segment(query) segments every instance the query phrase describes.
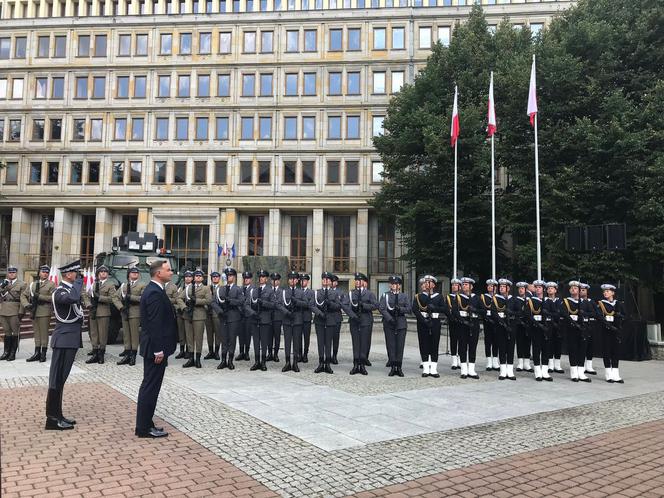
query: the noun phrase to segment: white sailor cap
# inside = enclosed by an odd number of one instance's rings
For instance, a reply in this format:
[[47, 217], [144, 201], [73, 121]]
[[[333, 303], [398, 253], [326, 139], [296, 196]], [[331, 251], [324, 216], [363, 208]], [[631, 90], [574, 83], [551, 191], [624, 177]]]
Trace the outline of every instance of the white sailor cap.
[[504, 278], [500, 278], [498, 281], [499, 285], [501, 285], [512, 286], [512, 282], [508, 279]]
[[548, 288], [553, 287], [557, 289], [558, 288], [558, 284], [556, 282], [550, 281], [545, 284], [545, 286]]
[[590, 285], [586, 283], [580, 283], [580, 288], [583, 289], [590, 289]]
[[451, 284], [461, 284], [461, 280], [457, 278], [452, 278], [450, 281]]
[[579, 281], [575, 280], [570, 280], [572, 281], [569, 281], [568, 285], [570, 288], [573, 287], [580, 287], [581, 285]]
[[539, 286], [543, 287], [547, 284], [546, 283], [544, 280], [538, 279], [536, 280], [534, 280], [533, 283], [534, 286]]
[[616, 289], [616, 287], [614, 285], [610, 284], [602, 284], [601, 287], [602, 290], [611, 290], [615, 291]]
[[436, 283], [438, 282], [436, 277], [432, 275], [428, 274], [424, 276], [424, 278], [425, 280], [430, 281], [434, 283]]
[[528, 285], [528, 283], [524, 281], [520, 281], [516, 283], [516, 287], [519, 288], [526, 288]]
[[468, 284], [474, 285], [475, 284], [475, 280], [469, 277], [464, 277], [461, 279], [461, 283], [470, 283]]
[[486, 280], [486, 285], [494, 285], [494, 286], [499, 284], [499, 282], [492, 278]]
[[422, 277], [418, 280], [418, 284], [420, 285], [426, 282], [427, 280], [424, 276]]

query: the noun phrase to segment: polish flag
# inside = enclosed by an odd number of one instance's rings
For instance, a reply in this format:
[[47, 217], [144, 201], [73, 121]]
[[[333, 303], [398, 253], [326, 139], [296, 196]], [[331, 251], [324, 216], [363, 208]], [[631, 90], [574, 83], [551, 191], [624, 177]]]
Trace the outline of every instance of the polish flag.
[[533, 55], [533, 59], [530, 78], [529, 94], [528, 99], [527, 113], [530, 118], [530, 122], [531, 126], [534, 126], [535, 117], [538, 112], [537, 102], [536, 87], [536, 70], [535, 55]]
[[88, 269], [88, 278], [86, 287], [86, 291], [90, 292], [93, 288], [95, 281], [95, 274], [96, 272], [94, 266], [92, 269]]
[[55, 284], [54, 285], [58, 286], [59, 284], [58, 269], [53, 266], [52, 265], [49, 275], [49, 281], [53, 282]]
[[87, 289], [88, 281], [89, 277], [88, 274], [88, 270], [87, 268], [83, 270], [83, 284], [85, 289]]
[[458, 90], [455, 85], [455, 91], [453, 109], [451, 127], [451, 145], [454, 146], [456, 145], [460, 130], [458, 110]]
[[488, 123], [487, 132], [489, 137], [492, 137], [495, 133], [497, 129], [496, 120], [493, 85], [493, 72], [491, 72], [490, 81], [489, 95], [488, 108]]

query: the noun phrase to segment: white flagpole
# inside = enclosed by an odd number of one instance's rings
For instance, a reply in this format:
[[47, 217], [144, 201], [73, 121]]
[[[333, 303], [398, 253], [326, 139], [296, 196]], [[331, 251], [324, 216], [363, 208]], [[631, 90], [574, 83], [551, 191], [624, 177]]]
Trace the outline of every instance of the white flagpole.
[[537, 113], [534, 116], [534, 127], [535, 149], [535, 189], [536, 211], [536, 239], [537, 261], [537, 279], [541, 280], [542, 276], [541, 271], [541, 246], [540, 223], [540, 205], [539, 182], [539, 172], [538, 149], [538, 118]]
[[453, 235], [453, 278], [457, 279], [457, 219], [458, 197], [458, 171], [457, 167], [458, 163], [457, 147], [458, 139], [454, 143], [454, 204], [453, 227], [454, 234]]
[[492, 236], [492, 278], [496, 280], [496, 245], [495, 200], [495, 162], [494, 139], [493, 134], [491, 137], [491, 203], [492, 201], [491, 210]]

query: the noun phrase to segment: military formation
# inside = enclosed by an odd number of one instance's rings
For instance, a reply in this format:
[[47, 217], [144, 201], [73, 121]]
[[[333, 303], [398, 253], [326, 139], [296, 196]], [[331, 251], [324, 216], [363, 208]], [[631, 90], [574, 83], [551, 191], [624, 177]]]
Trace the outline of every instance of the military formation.
[[[184, 359], [183, 368], [202, 368], [202, 360], [219, 360], [217, 369], [235, 370], [237, 362], [250, 361], [249, 371], [266, 371], [269, 363], [281, 363], [280, 352], [284, 354], [283, 372], [299, 372], [302, 364], [308, 364], [312, 323], [317, 340], [318, 360], [313, 372], [331, 374], [338, 361], [341, 326], [347, 316], [352, 343], [352, 375], [367, 375], [375, 315], [380, 316], [386, 344], [388, 376], [404, 377], [403, 362], [408, 316], [415, 316], [423, 377], [440, 378], [438, 367], [442, 324], [448, 324], [452, 369], [463, 379], [479, 379], [476, 357], [479, 337], [483, 333], [486, 362], [485, 370], [498, 372], [498, 380], [516, 380], [515, 372], [531, 372], [537, 381], [553, 381], [552, 373], [565, 374], [560, 362], [564, 341], [569, 355], [570, 377], [573, 382], [588, 382], [596, 372], [593, 367], [593, 340], [601, 340], [606, 382], [624, 383], [619, 373], [619, 352], [624, 308], [615, 298], [615, 286], [602, 284], [603, 299], [595, 301], [588, 298], [589, 284], [569, 281], [567, 297], [559, 297], [558, 283], [541, 281], [513, 283], [505, 278], [487, 280], [485, 291], [476, 295], [473, 278], [452, 279], [449, 294], [437, 293], [438, 280], [430, 274], [419, 278], [418, 291], [412, 299], [402, 292], [400, 276], [389, 277], [389, 291], [377, 295], [369, 289], [369, 279], [363, 273], [354, 274], [354, 284], [349, 291], [339, 289], [337, 275], [323, 271], [321, 288], [310, 289], [310, 275], [291, 271], [282, 282], [281, 274], [262, 270], [255, 273], [227, 268], [222, 273], [212, 271], [208, 285], [202, 270], [186, 271], [180, 284], [169, 282], [164, 289], [178, 315], [179, 359]], [[117, 287], [109, 278], [109, 268], [100, 265], [95, 283], [82, 291], [80, 306], [88, 310], [91, 349], [86, 364], [104, 364], [112, 307], [121, 313], [124, 347], [119, 365], [135, 365], [139, 345], [140, 301], [145, 286], [136, 267], [128, 269], [126, 282]], [[51, 269], [44, 265], [30, 285], [18, 280], [16, 267], [7, 268], [7, 279], [0, 284], [0, 324], [5, 336], [2, 360], [14, 361], [19, 344], [19, 326], [24, 314], [29, 314], [33, 323], [35, 351], [26, 361], [46, 361], [55, 285], [47, 279]]]

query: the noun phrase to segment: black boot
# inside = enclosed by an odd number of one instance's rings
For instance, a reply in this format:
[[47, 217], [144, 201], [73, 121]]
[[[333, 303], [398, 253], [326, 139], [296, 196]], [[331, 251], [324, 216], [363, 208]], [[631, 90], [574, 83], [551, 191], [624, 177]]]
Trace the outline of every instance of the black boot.
[[260, 370], [264, 372], [265, 371], [267, 371], [267, 367], [266, 364], [267, 358], [264, 356], [262, 356], [260, 367]]
[[195, 366], [194, 358], [193, 353], [187, 352], [186, 351], [185, 356], [187, 358], [187, 362], [186, 362], [181, 366], [184, 368], [190, 368]]
[[314, 373], [320, 373], [324, 371], [325, 369], [325, 368], [322, 357], [319, 357], [319, 363], [317, 367], [314, 371]]
[[125, 349], [124, 351], [119, 354], [119, 357], [124, 357], [128, 355], [129, 351], [130, 350]]
[[267, 359], [266, 357], [265, 361], [274, 361], [274, 359], [273, 354], [271, 350], [268, 350]]
[[364, 359], [364, 365], [367, 366], [372, 366], [372, 364], [369, 360], [368, 357], [365, 361]]
[[12, 336], [11, 339], [12, 348], [11, 348], [9, 356], [6, 361], [13, 361], [15, 360], [15, 356], [17, 351], [20, 339], [20, 337], [18, 336]]
[[232, 353], [228, 353], [228, 369], [230, 370], [234, 370], [235, 368], [235, 366], [233, 362], [233, 355]]
[[308, 363], [308, 352], [305, 351], [302, 357], [302, 363]]
[[4, 351], [2, 355], [1, 357], [0, 355], [0, 360], [7, 360], [10, 354], [11, 347], [11, 343], [10, 336], [5, 335], [4, 340]]
[[360, 362], [358, 370], [361, 375], [368, 375], [368, 373], [363, 362]]
[[99, 363], [98, 362], [98, 350], [96, 349], [93, 350], [93, 355], [88, 359], [84, 362], [87, 364]]
[[129, 365], [131, 366], [135, 366], [136, 362], [137, 351], [135, 350], [131, 350], [130, 353], [130, 358]]
[[63, 387], [57, 390], [57, 400], [56, 404], [57, 412], [59, 420], [63, 421], [71, 425], [76, 425], [76, 420], [70, 419], [63, 415], [62, 405], [63, 393]]
[[276, 350], [273, 357], [273, 361], [279, 363], [277, 362], [281, 362], [280, 361], [278, 354], [278, 350]]
[[389, 374], [388, 372], [388, 376], [393, 377], [396, 373], [396, 366], [394, 365], [392, 365]]
[[64, 420], [62, 416], [60, 407], [61, 399], [58, 389], [49, 389], [47, 393], [46, 408], [46, 418], [45, 430], [66, 430], [73, 429], [74, 425]]
[[402, 370], [401, 363], [402, 362], [398, 362], [396, 369], [396, 375], [400, 377], [404, 377], [404, 374]]
[[245, 359], [244, 352], [244, 351], [241, 346], [239, 352], [239, 354], [235, 357], [235, 361], [242, 361]]
[[126, 353], [122, 359], [115, 364], [120, 365], [125, 365], [129, 364], [131, 359], [131, 355], [132, 351], [128, 350], [127, 349]]
[[330, 366], [330, 362], [328, 360], [325, 364], [324, 369], [325, 373], [329, 374], [333, 374], [334, 373]]
[[297, 373], [300, 372], [299, 365], [298, 367], [298, 363], [295, 359], [293, 362], [292, 369], [292, 371]]
[[47, 347], [42, 347], [40, 353], [39, 363], [40, 362], [45, 362], [47, 358]]
[[386, 368], [393, 366], [392, 365], [390, 361], [388, 360], [385, 365]]
[[185, 347], [184, 345], [180, 345], [180, 347], [178, 355], [175, 356], [175, 359], [180, 359], [185, 358], [186, 355], [185, 351]]
[[98, 353], [98, 363], [100, 364], [104, 364], [105, 349], [100, 349]]
[[202, 368], [201, 359], [201, 353], [196, 353], [195, 356], [195, 368]]
[[214, 359], [215, 355], [213, 346], [212, 348], [209, 348], [209, 352], [208, 353], [203, 359], [205, 360]]
[[96, 354], [96, 349], [93, 348], [92, 350], [87, 353], [87, 356], [92, 356]]
[[359, 373], [358, 361], [354, 359], [353, 363], [353, 367], [351, 370], [349, 374], [352, 375]]
[[35, 347], [35, 350], [33, 355], [27, 359], [26, 358], [26, 362], [33, 362], [38, 361], [41, 355], [40, 347]]
[[282, 372], [286, 372], [291, 371], [292, 367], [291, 368], [291, 363], [289, 358], [286, 358], [286, 361], [284, 367], [282, 368]]
[[337, 355], [333, 355], [331, 362], [331, 364], [338, 365]]
[[[221, 362], [220, 363], [217, 367], [217, 369], [221, 370], [227, 368], [228, 366], [227, 360], [226, 358], [226, 354], [223, 354], [221, 358]], [[231, 362], [232, 360], [232, 355], [231, 357]]]
[[220, 344], [217, 344], [215, 348], [214, 359], [218, 361], [220, 360], [219, 349], [220, 351]]

